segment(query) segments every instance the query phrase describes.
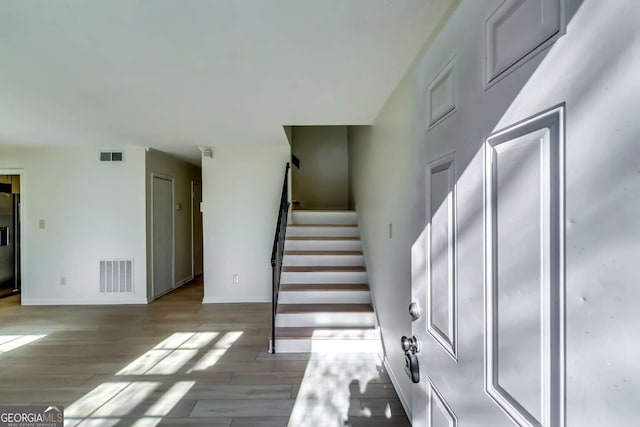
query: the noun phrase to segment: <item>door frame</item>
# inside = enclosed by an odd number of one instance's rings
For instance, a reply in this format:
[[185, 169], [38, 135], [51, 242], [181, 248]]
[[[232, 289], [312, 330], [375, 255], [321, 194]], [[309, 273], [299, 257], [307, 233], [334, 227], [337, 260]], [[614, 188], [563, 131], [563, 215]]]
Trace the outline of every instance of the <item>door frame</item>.
[[195, 188], [196, 184], [200, 185], [201, 192], [200, 197], [202, 203], [202, 183], [191, 179], [191, 216], [190, 220], [191, 228], [191, 273], [192, 279], [196, 277], [195, 260], [195, 244], [194, 213], [197, 208], [201, 214], [200, 206], [196, 207], [194, 203], [195, 199]]
[[[151, 280], [151, 300], [155, 300], [176, 288], [175, 277], [175, 192], [175, 181], [173, 177], [159, 173], [151, 172], [150, 209], [150, 227], [151, 243], [150, 248], [151, 266], [150, 270]], [[160, 294], [156, 294], [154, 271], [155, 262], [154, 245], [154, 235], [153, 231], [154, 227], [154, 186], [156, 178], [166, 180], [171, 182], [171, 236], [172, 240], [171, 249], [171, 289]]]
[[[25, 186], [24, 179], [25, 173], [23, 168], [0, 168], [0, 175], [16, 175], [20, 177], [20, 194], [21, 194], [19, 206], [20, 214], [19, 228], [20, 238], [20, 243], [18, 248], [20, 255], [20, 267], [21, 281], [19, 290], [15, 290], [5, 296], [10, 296], [20, 294], [22, 295], [25, 288], [24, 284], [26, 283], [25, 274], [27, 271], [25, 267], [26, 257], [26, 246], [24, 237], [25, 235], [25, 211], [25, 199], [21, 196], [26, 193], [24, 192]], [[20, 304], [23, 305], [23, 298], [21, 298]]]

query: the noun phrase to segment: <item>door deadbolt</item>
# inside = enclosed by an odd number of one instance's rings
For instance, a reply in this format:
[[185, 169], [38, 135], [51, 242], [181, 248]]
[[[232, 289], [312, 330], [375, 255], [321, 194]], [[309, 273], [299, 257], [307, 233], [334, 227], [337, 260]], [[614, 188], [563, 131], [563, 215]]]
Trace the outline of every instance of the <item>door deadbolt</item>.
[[420, 317], [420, 310], [417, 303], [416, 302], [412, 302], [409, 307], [409, 313], [412, 319], [412, 321], [417, 321]]

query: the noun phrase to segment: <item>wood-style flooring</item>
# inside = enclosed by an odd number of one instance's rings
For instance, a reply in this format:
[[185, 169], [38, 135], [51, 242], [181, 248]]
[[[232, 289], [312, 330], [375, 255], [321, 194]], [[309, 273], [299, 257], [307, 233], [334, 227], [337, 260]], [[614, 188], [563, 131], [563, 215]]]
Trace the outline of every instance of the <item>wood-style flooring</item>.
[[270, 304], [202, 304], [202, 282], [195, 281], [148, 305], [124, 306], [86, 306], [24, 307], [19, 304], [19, 295], [0, 300], [0, 405], [65, 405], [65, 425], [74, 426], [255, 426], [409, 426], [408, 421], [386, 373], [377, 356], [364, 354], [270, 354], [266, 352], [270, 328]]

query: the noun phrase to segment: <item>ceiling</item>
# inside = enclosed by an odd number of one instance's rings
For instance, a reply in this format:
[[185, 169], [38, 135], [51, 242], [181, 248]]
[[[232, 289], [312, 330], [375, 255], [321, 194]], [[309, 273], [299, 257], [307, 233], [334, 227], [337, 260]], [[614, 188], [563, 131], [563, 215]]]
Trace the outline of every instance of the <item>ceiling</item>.
[[220, 147], [229, 144], [286, 144], [282, 125], [354, 125], [371, 124], [421, 48], [455, 0], [86, 0], [0, 1], [0, 145], [69, 146], [90, 145], [107, 149], [131, 145], [157, 148], [197, 162], [199, 156], [198, 146]]

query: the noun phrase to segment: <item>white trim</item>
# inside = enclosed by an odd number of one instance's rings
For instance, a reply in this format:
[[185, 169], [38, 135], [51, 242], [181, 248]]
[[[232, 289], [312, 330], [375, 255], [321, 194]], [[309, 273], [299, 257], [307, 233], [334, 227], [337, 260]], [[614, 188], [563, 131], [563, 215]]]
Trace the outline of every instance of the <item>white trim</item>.
[[263, 297], [253, 297], [247, 296], [249, 297], [207, 297], [203, 298], [203, 304], [232, 303], [271, 303], [271, 296]]
[[146, 298], [144, 299], [119, 299], [109, 300], [92, 298], [75, 300], [63, 299], [56, 298], [48, 299], [37, 298], [33, 299], [23, 297], [21, 303], [26, 306], [59, 306], [82, 305], [146, 305], [149, 303]]
[[[203, 271], [196, 273], [195, 257], [195, 241], [194, 218], [196, 208], [198, 212], [201, 216], [200, 205], [202, 202], [202, 183], [191, 179], [191, 216], [190, 220], [191, 228], [191, 270], [192, 278], [203, 273]], [[197, 207], [194, 206], [195, 190], [195, 186], [198, 184], [200, 187], [200, 202]], [[204, 250], [202, 247], [202, 256], [204, 260]], [[201, 233], [202, 231], [202, 224], [201, 226]]]
[[191, 251], [191, 277], [193, 278], [195, 275], [195, 246], [194, 223], [194, 211], [195, 181], [191, 179], [190, 190], [190, 196], [191, 204], [190, 215]]
[[383, 364], [388, 374], [392, 384], [398, 396], [404, 410], [410, 422], [412, 422], [412, 415], [411, 406], [409, 402], [404, 394], [394, 373], [390, 365], [388, 358], [384, 355]]

